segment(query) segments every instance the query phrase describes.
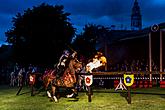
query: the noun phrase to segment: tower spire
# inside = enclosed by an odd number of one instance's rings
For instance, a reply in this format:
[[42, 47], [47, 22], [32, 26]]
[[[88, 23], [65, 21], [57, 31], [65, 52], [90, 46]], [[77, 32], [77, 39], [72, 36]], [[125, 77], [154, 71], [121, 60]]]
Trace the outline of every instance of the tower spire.
[[138, 2], [138, 0], [135, 0], [134, 3], [132, 10], [131, 19], [131, 29], [134, 30], [141, 30], [142, 28], [142, 18], [139, 5]]

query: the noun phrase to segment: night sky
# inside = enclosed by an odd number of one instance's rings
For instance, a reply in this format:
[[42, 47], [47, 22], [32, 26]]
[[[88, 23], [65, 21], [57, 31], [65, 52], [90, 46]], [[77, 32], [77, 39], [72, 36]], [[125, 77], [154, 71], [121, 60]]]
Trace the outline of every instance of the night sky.
[[[41, 4], [42, 3], [46, 3], [52, 5], [64, 5], [64, 11], [72, 14], [68, 17], [70, 17], [71, 21], [70, 21], [77, 30], [77, 33], [82, 32], [82, 29], [86, 23], [93, 23], [98, 25], [102, 25], [108, 27], [112, 25], [116, 25], [116, 28], [120, 28], [122, 24], [124, 28], [129, 29], [130, 29], [130, 20], [131, 10], [133, 6], [134, 0], [0, 0], [0, 44], [6, 40], [6, 38], [4, 32], [5, 32], [12, 27], [12, 21], [11, 23], [12, 17], [14, 17], [19, 12], [21, 13], [28, 8], [32, 8], [33, 6], [37, 6]], [[165, 11], [164, 13], [165, 7], [165, 0], [138, 0], [141, 11], [143, 28], [146, 27], [150, 26], [154, 24], [158, 24], [164, 22], [165, 22]]]

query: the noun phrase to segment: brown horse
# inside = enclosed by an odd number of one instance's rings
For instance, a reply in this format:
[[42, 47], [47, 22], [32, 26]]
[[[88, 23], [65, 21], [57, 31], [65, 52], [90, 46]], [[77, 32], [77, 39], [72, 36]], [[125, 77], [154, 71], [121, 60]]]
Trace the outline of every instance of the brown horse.
[[[66, 67], [66, 69], [61, 77], [59, 78], [56, 77], [56, 72], [58, 71], [54, 70], [53, 70], [49, 72], [48, 73], [48, 74], [43, 77], [43, 79], [45, 87], [47, 90], [47, 92], [48, 97], [52, 98], [56, 103], [58, 101], [56, 97], [56, 89], [60, 87], [71, 88], [73, 89], [71, 90], [75, 93], [76, 92], [75, 85], [77, 82], [76, 75], [75, 73], [79, 71], [82, 67], [82, 63], [77, 61], [76, 59], [71, 59], [69, 65], [67, 69]], [[52, 96], [49, 90], [48, 92], [48, 89], [47, 89], [48, 87], [50, 83], [51, 84], [51, 88]], [[69, 95], [67, 96], [69, 97], [73, 96], [71, 95], [73, 94]]]
[[49, 85], [51, 85], [53, 80], [57, 77], [55, 76], [56, 70], [54, 69], [50, 69], [46, 71], [45, 72], [42, 77], [43, 85], [44, 90], [45, 89], [49, 98], [51, 97], [51, 94], [48, 89]]

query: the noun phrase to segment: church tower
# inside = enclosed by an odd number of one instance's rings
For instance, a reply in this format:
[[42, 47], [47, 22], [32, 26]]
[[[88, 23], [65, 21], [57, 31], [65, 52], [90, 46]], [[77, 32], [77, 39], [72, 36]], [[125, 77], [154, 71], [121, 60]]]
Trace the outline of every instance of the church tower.
[[134, 30], [141, 30], [142, 28], [142, 18], [139, 5], [138, 6], [138, 1], [136, 0], [134, 1], [134, 5], [132, 9], [131, 20], [131, 29]]

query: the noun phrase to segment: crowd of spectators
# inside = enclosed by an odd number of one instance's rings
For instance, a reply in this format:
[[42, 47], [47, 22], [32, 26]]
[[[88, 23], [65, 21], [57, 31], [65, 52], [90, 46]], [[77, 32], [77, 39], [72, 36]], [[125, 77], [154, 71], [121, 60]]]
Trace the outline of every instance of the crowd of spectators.
[[[17, 63], [13, 63], [9, 62], [11, 63], [1, 65], [0, 68], [0, 84], [9, 84], [11, 86], [16, 85], [20, 86], [19, 85], [18, 83], [21, 75], [23, 78], [27, 78], [27, 75], [28, 71], [37, 72], [37, 71], [43, 73], [43, 71], [41, 71], [41, 68], [39, 66], [30, 64], [27, 66], [22, 65]], [[13, 82], [13, 79], [15, 84], [13, 84], [12, 80]]]
[[[111, 65], [109, 66], [109, 70], [107, 71], [149, 71], [149, 62], [145, 61], [147, 60], [141, 59], [142, 60], [136, 59], [138, 60], [124, 60], [123, 62], [119, 63], [118, 63], [115, 65]], [[158, 63], [157, 65], [153, 60], [152, 63], [152, 71], [159, 71]]]

